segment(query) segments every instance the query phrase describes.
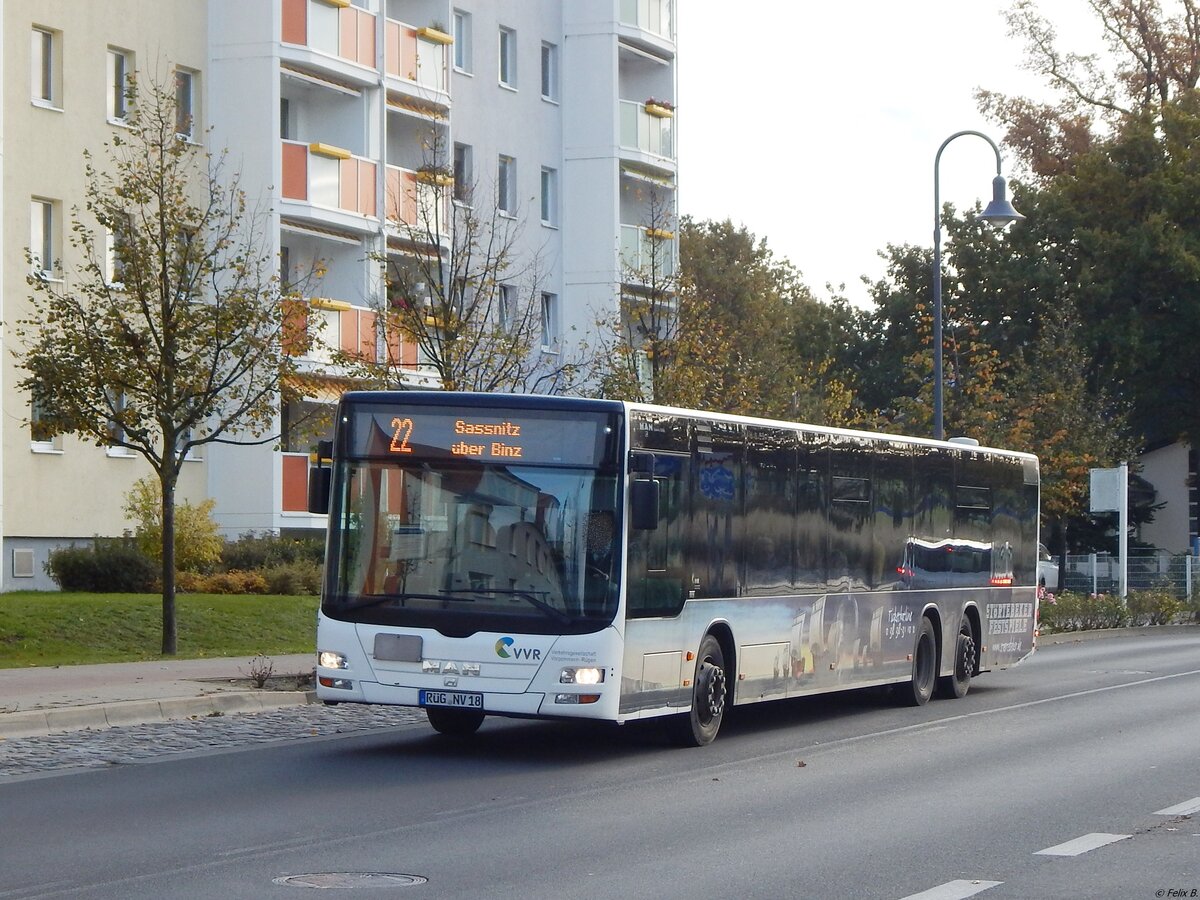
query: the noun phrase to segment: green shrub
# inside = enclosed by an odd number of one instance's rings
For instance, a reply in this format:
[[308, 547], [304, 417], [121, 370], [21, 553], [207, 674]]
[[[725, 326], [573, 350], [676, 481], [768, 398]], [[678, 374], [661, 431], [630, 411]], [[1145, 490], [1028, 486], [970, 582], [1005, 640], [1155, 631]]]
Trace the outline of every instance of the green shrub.
[[303, 562], [322, 564], [324, 560], [324, 538], [318, 537], [297, 539], [281, 537], [270, 533], [258, 534], [251, 532], [240, 536], [236, 542], [227, 542], [221, 552], [220, 565], [226, 571], [241, 571], [260, 570], [292, 563]]
[[1174, 596], [1169, 587], [1158, 587], [1148, 590], [1130, 591], [1126, 599], [1132, 625], [1164, 625], [1169, 624], [1184, 611], [1184, 604]]
[[295, 562], [276, 565], [263, 569], [261, 573], [267, 584], [269, 593], [295, 596], [308, 595], [316, 595], [320, 593], [323, 567], [315, 562], [299, 560]]
[[1123, 627], [1129, 619], [1126, 609], [1119, 596], [1110, 594], [1091, 595], [1067, 591], [1056, 595], [1047, 594], [1040, 604], [1040, 629], [1046, 633]]
[[202, 586], [198, 592], [216, 594], [264, 594], [269, 593], [266, 580], [259, 572], [235, 571], [216, 573], [202, 577]]
[[[220, 553], [224, 542], [212, 517], [215, 501], [211, 498], [196, 505], [183, 501], [176, 502], [174, 512], [174, 535], [175, 567], [177, 571], [202, 572], [211, 571], [220, 558]], [[143, 554], [161, 565], [162, 549], [162, 499], [161, 486], [156, 478], [143, 478], [136, 482], [126, 495], [124, 511], [128, 517], [137, 523], [136, 536], [137, 545]]]
[[102, 538], [96, 537], [91, 546], [83, 547], [76, 546], [59, 548], [51, 552], [45, 569], [63, 591], [85, 591], [105, 593], [123, 593], [146, 592], [154, 589], [159, 573], [157, 564], [140, 552], [132, 538]]

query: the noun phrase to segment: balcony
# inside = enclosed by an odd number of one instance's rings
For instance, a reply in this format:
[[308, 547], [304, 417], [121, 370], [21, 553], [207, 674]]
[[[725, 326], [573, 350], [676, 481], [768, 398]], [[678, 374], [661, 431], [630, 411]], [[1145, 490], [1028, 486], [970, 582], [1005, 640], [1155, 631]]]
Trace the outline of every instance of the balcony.
[[281, 40], [286, 45], [293, 45], [300, 49], [297, 54], [284, 53], [288, 57], [312, 67], [326, 69], [369, 83], [374, 80], [355, 68], [362, 67], [377, 73], [376, 40], [376, 16], [360, 8], [325, 0], [281, 0], [282, 25]]
[[422, 243], [441, 245], [448, 239], [451, 229], [451, 198], [453, 181], [444, 176], [388, 165], [386, 169], [385, 212], [387, 223], [390, 228]]
[[[385, 72], [389, 79], [396, 79], [402, 92], [430, 100], [430, 92], [449, 95], [448, 36], [426, 28], [419, 28], [388, 18], [385, 22]], [[432, 98], [448, 104], [448, 96]]]
[[670, 57], [674, 55], [674, 44], [675, 38], [673, 16], [673, 0], [620, 0], [619, 19], [623, 38], [631, 41], [652, 52]]
[[637, 284], [660, 288], [664, 287], [663, 282], [674, 277], [676, 273], [676, 246], [673, 234], [642, 226], [622, 224], [620, 228], [620, 261], [622, 269], [622, 280], [627, 283]]
[[282, 141], [282, 196], [284, 200], [308, 204], [312, 208], [304, 213], [307, 217], [361, 230], [370, 230], [370, 225], [362, 219], [376, 216], [376, 165], [373, 161], [354, 155], [343, 149], [320, 143], [307, 144], [294, 141]]
[[307, 513], [307, 499], [309, 464], [309, 453], [278, 453], [282, 470], [282, 484], [281, 513]]
[[380, 346], [379, 311], [335, 299], [315, 297], [306, 299], [294, 298], [285, 299], [283, 338], [284, 351], [292, 356], [316, 365], [331, 365], [337, 352], [356, 357], [368, 363], [376, 363], [416, 369], [417, 363], [417, 348], [413, 341], [403, 341], [403, 330], [398, 319], [387, 318]]
[[622, 150], [631, 151], [644, 155], [644, 161], [660, 165], [663, 160], [668, 160], [673, 164], [666, 168], [673, 171], [675, 158], [673, 136], [673, 115], [663, 115], [665, 108], [655, 105], [651, 107], [652, 111], [648, 112], [647, 104], [634, 101], [620, 100], [620, 130], [619, 139]]
[[621, 24], [641, 29], [669, 40], [674, 40], [674, 32], [672, 18], [672, 0], [620, 0], [620, 10], [619, 17]]

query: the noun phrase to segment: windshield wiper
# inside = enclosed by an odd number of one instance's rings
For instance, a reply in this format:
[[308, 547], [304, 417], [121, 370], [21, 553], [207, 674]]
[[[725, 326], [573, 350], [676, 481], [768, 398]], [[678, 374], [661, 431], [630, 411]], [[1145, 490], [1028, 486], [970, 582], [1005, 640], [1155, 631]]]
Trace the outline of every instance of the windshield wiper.
[[473, 597], [451, 596], [448, 592], [436, 593], [406, 593], [408, 592], [376, 596], [364, 601], [346, 606], [346, 610], [354, 610], [372, 607], [398, 601], [402, 604], [409, 599], [441, 601], [454, 601], [475, 602]]
[[541, 599], [531, 592], [512, 589], [479, 588], [481, 589], [467, 589], [462, 592], [484, 595], [489, 595], [487, 594], [513, 596], [524, 600], [543, 613], [564, 623], [569, 623], [573, 621], [570, 615], [565, 612]]

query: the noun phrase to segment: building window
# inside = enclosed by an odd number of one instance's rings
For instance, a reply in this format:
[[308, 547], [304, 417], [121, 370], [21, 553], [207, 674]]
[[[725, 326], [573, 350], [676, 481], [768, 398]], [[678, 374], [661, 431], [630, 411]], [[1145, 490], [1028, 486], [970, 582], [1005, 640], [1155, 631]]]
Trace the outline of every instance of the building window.
[[56, 247], [55, 238], [54, 205], [53, 201], [35, 198], [31, 202], [31, 226], [29, 247], [31, 260], [31, 268], [34, 275], [43, 278], [53, 277]]
[[176, 123], [176, 132], [178, 136], [191, 140], [195, 135], [196, 103], [196, 96], [195, 92], [197, 76], [194, 72], [177, 67], [175, 75]]
[[280, 136], [282, 140], [289, 140], [293, 139], [290, 110], [290, 101], [286, 98], [281, 98], [280, 103]]
[[541, 220], [544, 225], [557, 226], [558, 186], [558, 174], [556, 169], [544, 167], [541, 170]]
[[501, 85], [515, 89], [517, 85], [516, 32], [502, 26], [499, 30], [499, 80]]
[[129, 77], [133, 69], [133, 58], [130, 52], [109, 47], [107, 58], [108, 65], [107, 84], [107, 116], [110, 121], [124, 122], [128, 115], [129, 99], [127, 95], [129, 87]]
[[514, 158], [500, 154], [499, 159], [497, 186], [497, 205], [500, 212], [506, 215], [512, 216], [516, 214], [517, 207], [516, 198], [516, 163]]
[[455, 142], [453, 150], [453, 199], [464, 204], [469, 204], [473, 183], [473, 173], [472, 146]]
[[128, 219], [114, 223], [114, 227], [105, 230], [105, 274], [108, 284], [119, 287], [123, 286], [126, 280], [126, 261], [128, 257], [128, 245], [132, 223]]
[[557, 296], [552, 293], [542, 292], [541, 297], [541, 318], [542, 350], [555, 350], [558, 342], [558, 321]]
[[545, 100], [558, 101], [558, 49], [556, 45], [543, 42], [541, 50], [541, 94]]
[[62, 450], [61, 441], [61, 427], [54, 419], [39, 390], [35, 388], [31, 393], [30, 400], [30, 433], [32, 449], [39, 451], [58, 451]]
[[497, 319], [500, 327], [504, 332], [511, 332], [516, 325], [517, 311], [517, 289], [511, 285], [499, 285], [498, 302]]
[[453, 16], [453, 64], [455, 69], [469, 74], [472, 70], [471, 25], [471, 14], [464, 12], [455, 9]]
[[59, 72], [58, 33], [46, 29], [34, 28], [32, 32], [31, 75], [31, 100], [39, 106], [58, 107], [59, 84], [60, 78]]
[[108, 391], [114, 417], [108, 421], [108, 432], [110, 436], [110, 445], [107, 451], [108, 456], [132, 456], [134, 451], [119, 444], [127, 439], [126, 430], [118, 418], [128, 406], [125, 392], [113, 389]]

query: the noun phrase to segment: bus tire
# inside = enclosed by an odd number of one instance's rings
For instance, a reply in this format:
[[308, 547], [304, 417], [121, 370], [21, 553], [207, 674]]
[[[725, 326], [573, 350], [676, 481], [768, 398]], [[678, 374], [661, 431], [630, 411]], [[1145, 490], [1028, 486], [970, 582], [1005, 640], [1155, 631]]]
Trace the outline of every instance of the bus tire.
[[467, 737], [475, 733], [481, 725], [485, 717], [484, 713], [479, 711], [436, 707], [426, 707], [426, 712], [429, 723], [439, 734], [455, 737]]
[[689, 712], [669, 718], [666, 723], [668, 737], [678, 746], [700, 747], [711, 743], [717, 735], [725, 712], [729, 695], [724, 656], [720, 643], [713, 635], [709, 634], [702, 640], [697, 657], [691, 708]]
[[938, 682], [938, 696], [947, 699], [959, 699], [965, 696], [968, 692], [977, 660], [976, 642], [970, 622], [964, 615], [955, 647], [954, 672], [950, 675], [940, 678]]
[[911, 681], [896, 685], [897, 697], [903, 705], [914, 706], [923, 706], [929, 701], [933, 694], [937, 679], [937, 643], [933, 624], [928, 617], [923, 617], [914, 647], [912, 675]]

